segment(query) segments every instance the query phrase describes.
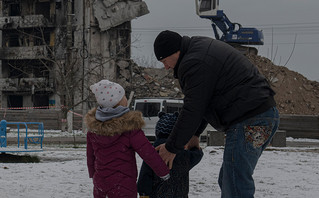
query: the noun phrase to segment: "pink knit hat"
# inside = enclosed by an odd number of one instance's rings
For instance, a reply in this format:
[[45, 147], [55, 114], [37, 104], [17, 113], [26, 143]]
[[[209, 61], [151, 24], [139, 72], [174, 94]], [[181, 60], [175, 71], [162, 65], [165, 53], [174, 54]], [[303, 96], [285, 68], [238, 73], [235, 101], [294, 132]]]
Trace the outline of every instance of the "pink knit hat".
[[116, 83], [112, 82], [108, 80], [101, 80], [101, 81], [90, 86], [91, 91], [94, 93], [98, 104], [103, 107], [113, 107], [119, 103], [125, 94], [125, 91], [122, 86]]

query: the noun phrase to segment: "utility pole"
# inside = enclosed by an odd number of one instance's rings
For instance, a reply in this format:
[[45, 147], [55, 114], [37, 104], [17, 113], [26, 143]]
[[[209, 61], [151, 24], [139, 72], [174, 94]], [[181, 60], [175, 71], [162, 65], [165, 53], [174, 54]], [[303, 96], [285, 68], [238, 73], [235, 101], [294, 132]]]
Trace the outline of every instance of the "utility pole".
[[[72, 75], [73, 73], [73, 64], [72, 66], [73, 58], [72, 48], [73, 46], [73, 39], [72, 34], [73, 36], [72, 27], [72, 20], [73, 16], [72, 9], [72, 0], [68, 0], [67, 5], [67, 25], [66, 29], [67, 31], [66, 40], [66, 44], [67, 50], [66, 48], [67, 53], [65, 69], [66, 75], [65, 82], [66, 80], [66, 86], [72, 86], [73, 86], [72, 81], [73, 76], [69, 76], [70, 74]], [[67, 130], [68, 132], [72, 132], [73, 128], [73, 114], [69, 111], [71, 106], [72, 108], [73, 106], [74, 100], [74, 94], [67, 91], [66, 91], [65, 95], [66, 94], [67, 122]], [[68, 89], [72, 90], [74, 89], [70, 87], [66, 87], [65, 91], [66, 90]]]
[[82, 34], [82, 40], [83, 44], [82, 49], [82, 59], [83, 63], [82, 74], [82, 116], [82, 132], [86, 133], [87, 132], [87, 128], [85, 123], [84, 122], [84, 118], [86, 114], [88, 111], [88, 101], [84, 101], [84, 98], [88, 98], [89, 93], [87, 87], [88, 87], [89, 79], [88, 75], [86, 75], [87, 71], [89, 70], [90, 54], [90, 11], [91, 7], [90, 2], [91, 1], [83, 0], [82, 5], [83, 6], [82, 13], [82, 23], [83, 27]]
[[72, 0], [68, 0], [67, 5], [67, 53], [71, 53], [72, 47], [72, 15], [73, 17], [72, 10]]

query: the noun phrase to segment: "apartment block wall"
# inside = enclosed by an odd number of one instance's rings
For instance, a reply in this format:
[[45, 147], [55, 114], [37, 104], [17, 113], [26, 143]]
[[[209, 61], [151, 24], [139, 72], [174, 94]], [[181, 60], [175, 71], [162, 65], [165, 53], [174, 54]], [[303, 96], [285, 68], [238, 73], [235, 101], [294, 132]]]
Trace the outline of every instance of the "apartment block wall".
[[[84, 0], [0, 0], [0, 108], [4, 109], [38, 107], [59, 109], [67, 104], [66, 99], [71, 98], [72, 102], [68, 104], [75, 105], [72, 109], [77, 110], [83, 110], [83, 114], [95, 104], [88, 100], [90, 95], [89, 86], [101, 79], [108, 79], [116, 81], [120, 78], [119, 66], [123, 61], [130, 62], [131, 51], [130, 47], [131, 41], [131, 21], [149, 12], [145, 3], [140, 0], [130, 0], [126, 1], [116, 0], [98, 0], [94, 1]], [[72, 70], [72, 75], [64, 75]], [[69, 80], [69, 84], [63, 82]], [[120, 82], [124, 84], [130, 82]], [[71, 46], [67, 45], [71, 42]]]

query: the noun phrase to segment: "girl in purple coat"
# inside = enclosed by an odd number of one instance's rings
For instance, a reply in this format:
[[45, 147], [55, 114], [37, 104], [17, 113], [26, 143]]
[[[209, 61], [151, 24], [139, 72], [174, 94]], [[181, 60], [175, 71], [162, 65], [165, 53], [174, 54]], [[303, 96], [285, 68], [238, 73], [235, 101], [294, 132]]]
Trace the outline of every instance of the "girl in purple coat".
[[89, 87], [95, 95], [99, 107], [90, 110], [85, 117], [86, 123], [88, 128], [87, 139], [87, 164], [89, 172], [89, 177], [93, 179], [94, 188], [93, 193], [95, 198], [117, 198], [121, 197], [136, 198], [137, 194], [136, 180], [138, 175], [135, 155], [136, 151], [140, 156], [154, 171], [158, 176], [164, 180], [169, 179], [169, 169], [154, 148], [147, 139], [141, 129], [144, 124], [141, 112], [133, 111], [129, 111], [127, 105], [127, 101], [123, 87], [116, 83], [107, 80], [103, 80]]

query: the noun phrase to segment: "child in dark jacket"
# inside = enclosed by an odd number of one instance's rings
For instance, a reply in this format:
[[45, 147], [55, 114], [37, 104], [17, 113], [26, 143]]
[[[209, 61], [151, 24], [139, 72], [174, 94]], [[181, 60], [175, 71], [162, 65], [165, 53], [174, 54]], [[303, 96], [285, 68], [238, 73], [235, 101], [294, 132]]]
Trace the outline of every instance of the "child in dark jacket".
[[[182, 151], [176, 154], [174, 161], [173, 166], [170, 172], [170, 179], [163, 182], [159, 177], [155, 175], [151, 168], [144, 162], [142, 164], [138, 180], [138, 192], [140, 197], [151, 198], [187, 198], [189, 190], [189, 172], [195, 165], [199, 163], [203, 156], [203, 151], [199, 148], [191, 148], [191, 149]], [[166, 140], [170, 134], [178, 117], [178, 112], [173, 113], [169, 113], [159, 112], [159, 120], [156, 125], [155, 129], [156, 139], [154, 143], [154, 147], [155, 147], [166, 142]]]
[[116, 83], [111, 82], [107, 80], [103, 80], [90, 87], [96, 98], [99, 105], [100, 106], [89, 111], [85, 117], [86, 123], [88, 127], [87, 140], [87, 164], [89, 172], [89, 177], [93, 179], [94, 188], [93, 191], [94, 198], [121, 198], [119, 197], [133, 198], [137, 198], [137, 190], [136, 183], [138, 171], [136, 163], [135, 152], [137, 152], [140, 156], [156, 173], [161, 179], [165, 180], [169, 178], [169, 169], [146, 137], [141, 129], [144, 124], [141, 112], [133, 111], [129, 111], [127, 105], [127, 101], [123, 87]]

